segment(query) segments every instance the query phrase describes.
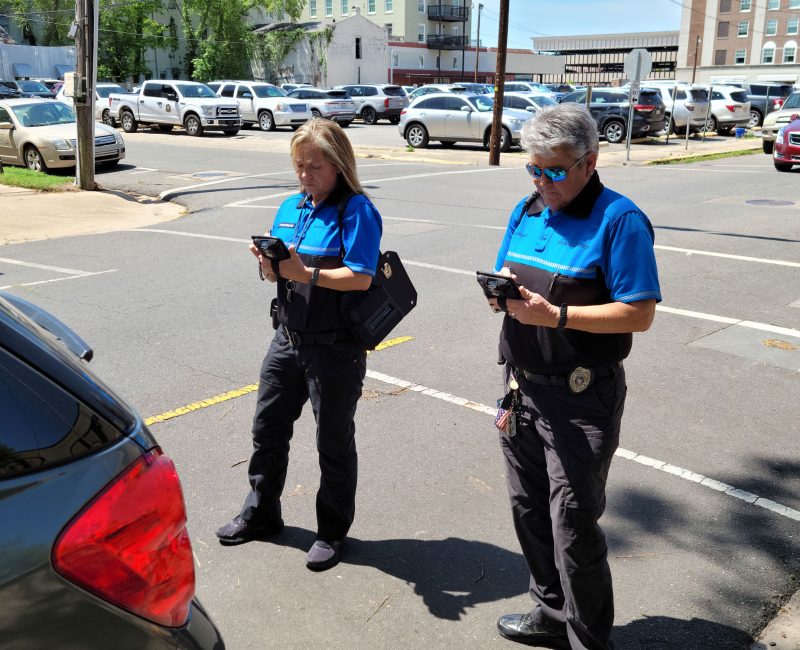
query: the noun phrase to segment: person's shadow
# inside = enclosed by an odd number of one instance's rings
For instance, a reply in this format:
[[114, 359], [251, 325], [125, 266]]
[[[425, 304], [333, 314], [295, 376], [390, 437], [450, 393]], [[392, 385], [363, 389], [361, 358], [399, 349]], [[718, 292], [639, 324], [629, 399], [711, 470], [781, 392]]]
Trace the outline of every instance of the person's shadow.
[[684, 620], [663, 616], [644, 616], [623, 626], [615, 626], [612, 636], [616, 649], [622, 650], [749, 650], [753, 638], [747, 633], [723, 624], [703, 619], [695, 618]]
[[[469, 608], [481, 603], [500, 600], [528, 593], [529, 571], [523, 556], [492, 544], [450, 537], [442, 540], [411, 539], [362, 540], [348, 536], [342, 560], [343, 564], [372, 567], [400, 579], [413, 586], [415, 594], [421, 596], [430, 613], [439, 618], [458, 621]], [[287, 527], [269, 541], [275, 544], [288, 546], [305, 551], [313, 544], [316, 534], [303, 528]]]

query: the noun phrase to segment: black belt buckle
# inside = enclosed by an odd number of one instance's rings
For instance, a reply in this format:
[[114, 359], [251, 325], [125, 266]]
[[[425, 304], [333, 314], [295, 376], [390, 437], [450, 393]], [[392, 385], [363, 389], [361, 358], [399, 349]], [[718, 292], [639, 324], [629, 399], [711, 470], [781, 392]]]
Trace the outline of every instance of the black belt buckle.
[[578, 394], [582, 393], [588, 389], [592, 383], [594, 378], [594, 373], [592, 369], [584, 367], [577, 367], [568, 375], [567, 384], [570, 390], [574, 394]]

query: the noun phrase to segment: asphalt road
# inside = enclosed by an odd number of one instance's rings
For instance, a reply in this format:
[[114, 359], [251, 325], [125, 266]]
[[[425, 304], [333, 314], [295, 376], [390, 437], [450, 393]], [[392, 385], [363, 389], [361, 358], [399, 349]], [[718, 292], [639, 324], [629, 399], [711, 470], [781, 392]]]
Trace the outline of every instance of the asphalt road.
[[[243, 388], [240, 395], [152, 425], [152, 431], [177, 465], [183, 483], [197, 565], [198, 593], [218, 623], [229, 648], [509, 648], [494, 630], [497, 615], [529, 609], [526, 571], [511, 524], [501, 457], [490, 414], [462, 406], [458, 398], [491, 406], [502, 390], [494, 359], [500, 319], [486, 307], [473, 273], [491, 268], [511, 208], [531, 187], [524, 168], [359, 160], [361, 178], [384, 218], [383, 248], [399, 251], [419, 291], [419, 306], [392, 334], [411, 339], [369, 356], [366, 390], [357, 418], [360, 470], [357, 515], [344, 563], [320, 575], [306, 571], [303, 558], [314, 537], [314, 498], [318, 473], [310, 409], [297, 425], [284, 504], [287, 530], [274, 541], [223, 549], [212, 531], [236, 513], [245, 494], [254, 393], [250, 392], [271, 334], [266, 310], [274, 290], [260, 280], [245, 242], [269, 226], [281, 199], [296, 186], [278, 135], [243, 132], [239, 139], [127, 136], [128, 156], [117, 171], [97, 176], [104, 186], [154, 195], [167, 191], [190, 212], [180, 219], [149, 229], [4, 246], [3, 258], [105, 273], [55, 283], [53, 270], [0, 263], [4, 284], [45, 283], [13, 289], [54, 312], [95, 347], [94, 369], [148, 418]], [[777, 174], [768, 156], [756, 155], [689, 165], [600, 169], [602, 182], [634, 199], [653, 220], [664, 301], [649, 332], [635, 336], [633, 353], [626, 363], [629, 391], [620, 451], [611, 468], [605, 525], [615, 583], [617, 648], [741, 649], [799, 586], [800, 435], [800, 212], [796, 174]], [[376, 140], [396, 133], [396, 126], [374, 127]], [[369, 131], [354, 125], [348, 132], [355, 140]], [[434, 389], [404, 388], [391, 378]], [[785, 205], [751, 205], [761, 200], [783, 200]]]

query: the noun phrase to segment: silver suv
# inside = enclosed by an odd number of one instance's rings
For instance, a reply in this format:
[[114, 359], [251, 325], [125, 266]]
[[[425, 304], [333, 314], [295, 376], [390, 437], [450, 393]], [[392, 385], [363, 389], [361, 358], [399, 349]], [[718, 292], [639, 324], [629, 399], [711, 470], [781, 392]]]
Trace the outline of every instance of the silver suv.
[[401, 86], [386, 84], [353, 84], [336, 86], [335, 89], [345, 90], [355, 103], [357, 116], [367, 125], [375, 124], [380, 119], [387, 119], [393, 124], [399, 124], [401, 111], [409, 104], [407, 95]]
[[665, 80], [642, 81], [640, 86], [657, 90], [665, 104], [669, 133], [686, 133], [687, 123], [690, 133], [702, 131], [708, 109], [707, 88], [700, 86], [694, 86], [688, 83]]

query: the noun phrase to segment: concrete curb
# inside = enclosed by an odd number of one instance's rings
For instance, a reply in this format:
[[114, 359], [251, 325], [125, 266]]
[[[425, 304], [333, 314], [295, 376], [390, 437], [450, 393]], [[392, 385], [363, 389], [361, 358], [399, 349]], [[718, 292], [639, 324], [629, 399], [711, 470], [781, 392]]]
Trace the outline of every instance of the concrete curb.
[[798, 591], [779, 610], [777, 615], [756, 638], [755, 642], [750, 646], [750, 650], [800, 650], [800, 591]]

